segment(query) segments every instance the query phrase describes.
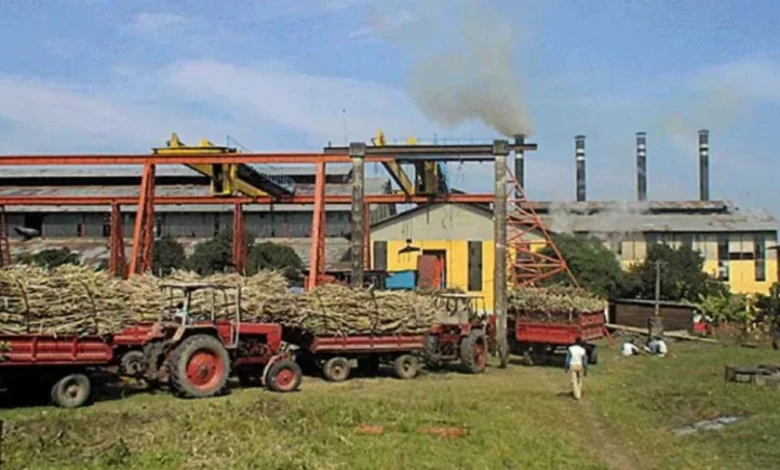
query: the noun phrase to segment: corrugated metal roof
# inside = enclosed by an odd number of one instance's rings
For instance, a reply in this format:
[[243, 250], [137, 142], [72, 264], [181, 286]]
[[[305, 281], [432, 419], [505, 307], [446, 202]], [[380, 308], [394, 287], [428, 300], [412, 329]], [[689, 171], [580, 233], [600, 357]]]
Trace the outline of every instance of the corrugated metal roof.
[[[91, 197], [98, 196], [137, 197], [139, 193], [139, 186], [117, 186], [0, 186], [0, 197], [40, 196], [49, 197]], [[109, 206], [6, 206], [6, 212], [105, 212], [109, 210]], [[206, 196], [210, 194], [208, 185], [156, 185], [157, 196]], [[181, 205], [175, 206], [163, 205], [157, 206], [156, 210], [164, 212], [233, 212], [232, 204], [224, 205]], [[365, 177], [364, 190], [366, 194], [387, 194], [391, 191], [390, 178]], [[326, 194], [335, 195], [351, 195], [351, 184], [326, 184]], [[273, 204], [274, 211], [312, 211], [312, 205], [290, 204]], [[270, 210], [268, 204], [247, 204], [244, 209], [249, 212], [262, 212]], [[296, 194], [313, 194], [313, 185], [302, 185], [296, 185]], [[350, 205], [336, 205], [329, 204], [325, 207], [329, 211], [341, 211], [350, 209]], [[125, 206], [123, 210], [133, 211], [135, 206]]]
[[544, 214], [557, 211], [563, 211], [582, 214], [591, 214], [605, 211], [610, 212], [616, 210], [630, 212], [655, 213], [680, 212], [726, 212], [733, 208], [733, 204], [727, 201], [710, 201], [686, 200], [684, 201], [588, 201], [579, 202], [567, 201], [563, 202], [557, 201], [532, 201], [526, 204], [540, 214]]

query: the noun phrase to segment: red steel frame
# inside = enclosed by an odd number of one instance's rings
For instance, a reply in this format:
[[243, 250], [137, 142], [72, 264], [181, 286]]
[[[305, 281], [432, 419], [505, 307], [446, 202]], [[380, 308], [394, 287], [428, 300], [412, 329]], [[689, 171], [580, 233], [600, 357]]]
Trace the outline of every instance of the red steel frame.
[[12, 260], [10, 250], [10, 244], [7, 229], [7, 222], [5, 216], [5, 207], [0, 204], [0, 266], [11, 264]]
[[[507, 221], [509, 233], [507, 246], [514, 250], [514, 259], [509, 253], [510, 278], [514, 286], [518, 288], [533, 286], [538, 282], [560, 273], [566, 273], [574, 285], [579, 288], [579, 284], [569, 269], [566, 262], [541, 218], [534, 210], [527, 197], [524, 189], [516, 179], [511, 170], [507, 167], [507, 178], [509, 182]], [[548, 247], [552, 249], [554, 256], [545, 255], [532, 248], [525, 236], [536, 231], [542, 236], [543, 248]]]
[[309, 275], [306, 279], [306, 290], [312, 289], [318, 284], [320, 276], [324, 275], [325, 269], [325, 238], [326, 230], [325, 205], [326, 166], [324, 162], [317, 163], [315, 178], [315, 200], [313, 208], [310, 256], [310, 262]]
[[127, 273], [127, 268], [125, 256], [124, 231], [121, 209], [119, 204], [112, 203], [111, 207], [110, 226], [110, 236], [109, 249], [110, 253], [109, 262], [109, 271], [117, 276], [126, 277]]

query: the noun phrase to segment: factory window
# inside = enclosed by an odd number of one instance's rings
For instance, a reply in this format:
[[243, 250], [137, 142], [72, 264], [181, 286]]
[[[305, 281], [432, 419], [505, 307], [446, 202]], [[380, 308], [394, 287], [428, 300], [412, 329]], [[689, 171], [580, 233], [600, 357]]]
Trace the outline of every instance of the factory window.
[[102, 226], [102, 236], [105, 237], [109, 237], [111, 233], [111, 227], [110, 223], [103, 223]]
[[658, 234], [652, 233], [648, 233], [644, 236], [646, 236], [646, 243], [648, 246], [653, 245], [659, 243], [659, 238]]
[[375, 270], [383, 271], [387, 269], [387, 241], [375, 241], [373, 245], [373, 266]]
[[717, 243], [718, 277], [719, 280], [725, 281], [729, 281], [729, 242], [727, 236], [719, 236]]
[[24, 214], [24, 228], [28, 229], [32, 229], [38, 232], [38, 234], [43, 234], [43, 216], [39, 214]]
[[481, 291], [483, 287], [482, 269], [483, 265], [482, 260], [482, 241], [468, 241], [468, 291]]
[[214, 236], [216, 236], [220, 231], [220, 218], [219, 214], [215, 214], [214, 216], [213, 235]]
[[766, 243], [763, 236], [757, 235], [754, 239], [754, 255], [755, 277], [755, 281], [760, 282], [766, 282], [766, 264], [765, 260], [766, 256]]
[[82, 238], [80, 237], [85, 237], [85, 224], [83, 223], [77, 223], [77, 237]]
[[681, 234], [680, 237], [681, 246], [685, 247], [692, 250], [693, 248], [693, 235], [691, 234]]

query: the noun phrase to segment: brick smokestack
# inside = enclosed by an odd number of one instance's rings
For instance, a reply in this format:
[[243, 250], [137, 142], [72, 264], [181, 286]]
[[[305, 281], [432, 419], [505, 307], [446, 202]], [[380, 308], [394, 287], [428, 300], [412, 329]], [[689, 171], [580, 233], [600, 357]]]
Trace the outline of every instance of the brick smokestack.
[[577, 135], [575, 138], [576, 172], [576, 199], [578, 202], [582, 202], [586, 201], [586, 183], [585, 160], [585, 135]]
[[647, 179], [646, 156], [646, 132], [636, 132], [636, 147], [637, 169], [637, 195], [638, 201], [647, 201]]
[[698, 131], [699, 149], [699, 163], [700, 201], [710, 201], [709, 180], [709, 131], [705, 129]]
[[[516, 179], [520, 186], [525, 190], [524, 175], [524, 150], [518, 149], [515, 153], [514, 170]], [[515, 144], [520, 145], [524, 144], [524, 140], [525, 136], [522, 134], [516, 134], [515, 137]], [[515, 197], [521, 197], [518, 193]]]

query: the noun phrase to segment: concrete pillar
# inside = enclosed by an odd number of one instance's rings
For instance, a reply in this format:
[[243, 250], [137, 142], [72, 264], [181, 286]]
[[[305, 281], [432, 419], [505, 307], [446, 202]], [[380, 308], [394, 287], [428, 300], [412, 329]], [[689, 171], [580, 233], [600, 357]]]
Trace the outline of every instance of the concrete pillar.
[[637, 197], [638, 201], [647, 201], [647, 181], [646, 158], [646, 132], [636, 132], [636, 147], [637, 169]]
[[506, 164], [509, 151], [508, 142], [504, 140], [496, 140], [493, 144], [493, 153], [495, 160], [494, 238], [494, 297], [495, 301], [494, 310], [496, 321], [496, 334], [498, 350], [502, 368], [507, 366], [509, 353], [507, 338], [507, 209]]
[[576, 199], [578, 202], [582, 202], [586, 201], [586, 183], [585, 160], [585, 135], [576, 135], [575, 140], [576, 166]]
[[351, 143], [349, 147], [349, 153], [352, 164], [351, 221], [351, 281], [352, 287], [362, 287], [364, 278], [364, 220], [366, 216], [365, 212], [364, 193], [364, 167], [365, 147], [365, 143]]

